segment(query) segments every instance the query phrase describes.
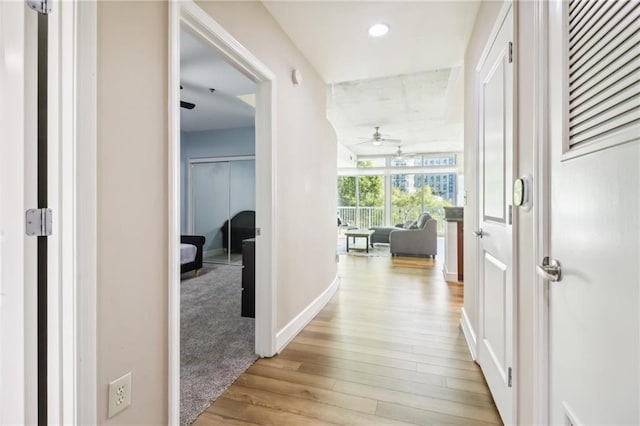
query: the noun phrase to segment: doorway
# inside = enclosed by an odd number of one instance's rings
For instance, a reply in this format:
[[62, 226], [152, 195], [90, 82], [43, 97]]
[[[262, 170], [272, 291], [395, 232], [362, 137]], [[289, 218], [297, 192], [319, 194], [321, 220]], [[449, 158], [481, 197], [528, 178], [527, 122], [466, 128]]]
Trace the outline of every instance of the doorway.
[[274, 74], [240, 44], [216, 22], [193, 2], [176, 2], [170, 4], [169, 83], [169, 169], [170, 183], [169, 206], [169, 278], [169, 422], [178, 424], [180, 416], [180, 285], [179, 258], [181, 190], [180, 185], [180, 106], [181, 96], [179, 84], [180, 76], [180, 45], [181, 25], [206, 42], [210, 47], [237, 70], [256, 84], [255, 99], [255, 130], [256, 210], [255, 225], [256, 229], [255, 250], [255, 355], [260, 356], [271, 356], [275, 354], [275, 292], [273, 281], [277, 234], [274, 229], [275, 207], [274, 131], [275, 125]]
[[180, 144], [182, 175], [182, 207], [187, 200], [187, 218], [181, 217], [181, 224], [188, 223], [187, 229], [181, 228], [180, 338], [180, 424], [190, 424], [227, 387], [257, 359], [255, 348], [255, 215], [256, 211], [255, 140], [255, 84], [226, 60], [203, 38], [183, 24], [180, 29]]

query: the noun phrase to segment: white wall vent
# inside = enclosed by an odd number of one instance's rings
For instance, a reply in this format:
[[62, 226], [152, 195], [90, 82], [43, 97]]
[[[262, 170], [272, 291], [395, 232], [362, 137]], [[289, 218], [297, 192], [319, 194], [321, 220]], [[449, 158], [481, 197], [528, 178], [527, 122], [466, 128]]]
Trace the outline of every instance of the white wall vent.
[[640, 138], [640, 2], [627, 0], [615, 1], [585, 0], [570, 0], [568, 7], [568, 88], [569, 147], [592, 142], [606, 141], [610, 144], [620, 144]]

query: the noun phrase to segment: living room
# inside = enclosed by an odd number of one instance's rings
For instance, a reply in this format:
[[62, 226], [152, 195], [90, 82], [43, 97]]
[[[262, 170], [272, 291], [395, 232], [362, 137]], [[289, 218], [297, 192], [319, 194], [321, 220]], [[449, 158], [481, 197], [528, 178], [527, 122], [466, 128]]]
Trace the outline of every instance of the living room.
[[[328, 89], [328, 117], [335, 127], [338, 138], [338, 189], [337, 214], [340, 225], [338, 251], [341, 255], [347, 252], [347, 241], [343, 234], [354, 228], [375, 231], [368, 237], [370, 245], [365, 254], [383, 256], [399, 254], [415, 256], [443, 257], [445, 251], [444, 240], [446, 227], [445, 208], [462, 207], [464, 203], [464, 161], [463, 146], [462, 81], [459, 66], [446, 69], [418, 72], [411, 74], [331, 84]], [[417, 223], [424, 213], [435, 221], [433, 235], [421, 238], [433, 240], [428, 250], [425, 245], [404, 245], [400, 240], [409, 238], [410, 233], [396, 233], [397, 243], [391, 246], [390, 233], [394, 230], [423, 228], [427, 220]], [[357, 237], [352, 243], [364, 247]], [[362, 254], [361, 250], [353, 254]]]

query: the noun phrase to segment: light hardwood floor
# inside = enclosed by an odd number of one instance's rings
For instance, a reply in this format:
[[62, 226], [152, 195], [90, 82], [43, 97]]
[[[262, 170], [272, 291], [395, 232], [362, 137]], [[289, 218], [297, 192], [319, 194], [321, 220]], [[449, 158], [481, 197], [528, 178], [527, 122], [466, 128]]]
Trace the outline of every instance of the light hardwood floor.
[[459, 319], [463, 296], [463, 284], [445, 282], [441, 274], [442, 265], [429, 259], [341, 256], [338, 270], [342, 280], [337, 294], [309, 325], [275, 358], [259, 360], [244, 374], [196, 420], [195, 426], [256, 424], [263, 425], [438, 425], [442, 424], [467, 425], [502, 424], [479, 367], [471, 359], [459, 326]]

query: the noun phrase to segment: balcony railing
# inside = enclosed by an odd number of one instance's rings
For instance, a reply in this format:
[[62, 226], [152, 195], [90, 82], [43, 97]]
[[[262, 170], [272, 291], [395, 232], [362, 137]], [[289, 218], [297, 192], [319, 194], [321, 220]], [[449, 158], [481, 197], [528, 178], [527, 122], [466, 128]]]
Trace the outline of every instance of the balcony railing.
[[[373, 227], [392, 226], [398, 224], [403, 224], [410, 220], [417, 220], [422, 212], [420, 206], [400, 207], [392, 207], [392, 224], [385, 224], [385, 217], [384, 207], [338, 207], [338, 214], [343, 223], [365, 229]], [[437, 222], [437, 231], [439, 236], [443, 236], [445, 228], [444, 215], [444, 209], [441, 207], [427, 207], [423, 210], [430, 214]]]
[[338, 215], [344, 224], [366, 229], [373, 227], [380, 227], [384, 226], [384, 207], [338, 207]]

